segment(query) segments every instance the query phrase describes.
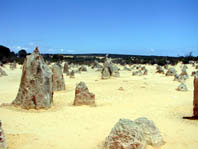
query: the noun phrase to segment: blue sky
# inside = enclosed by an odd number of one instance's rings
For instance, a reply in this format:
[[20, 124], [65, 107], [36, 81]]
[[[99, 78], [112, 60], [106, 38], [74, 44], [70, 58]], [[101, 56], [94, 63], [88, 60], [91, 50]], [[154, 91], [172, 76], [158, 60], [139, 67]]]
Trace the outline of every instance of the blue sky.
[[42, 53], [107, 53], [130, 54], [147, 55], [182, 56], [188, 54], [191, 50], [194, 56], [198, 56], [198, 0], [1, 0], [0, 5], [0, 16], [1, 20], [0, 27], [0, 44], [3, 45], [8, 46], [11, 50], [16, 52], [22, 48], [24, 48], [31, 53], [35, 46], [38, 45]]

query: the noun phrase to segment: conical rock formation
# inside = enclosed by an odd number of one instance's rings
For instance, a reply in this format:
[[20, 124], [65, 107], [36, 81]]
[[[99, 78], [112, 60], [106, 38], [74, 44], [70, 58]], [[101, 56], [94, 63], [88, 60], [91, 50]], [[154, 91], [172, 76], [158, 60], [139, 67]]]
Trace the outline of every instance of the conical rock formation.
[[88, 88], [84, 82], [80, 82], [76, 87], [75, 93], [75, 97], [73, 105], [95, 105], [95, 96], [94, 94], [89, 92]]
[[26, 57], [23, 66], [21, 81], [20, 85], [16, 99], [11, 103], [16, 106], [21, 106], [22, 108], [29, 109], [35, 109], [50, 108], [53, 101], [52, 79], [52, 72], [45, 63], [44, 60], [40, 54], [38, 49], [36, 46], [36, 48], [32, 54]]

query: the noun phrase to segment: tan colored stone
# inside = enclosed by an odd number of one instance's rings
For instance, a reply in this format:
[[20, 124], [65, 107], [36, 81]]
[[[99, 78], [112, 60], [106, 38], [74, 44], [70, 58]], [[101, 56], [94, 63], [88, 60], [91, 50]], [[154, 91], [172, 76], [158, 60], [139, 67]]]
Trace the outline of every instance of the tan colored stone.
[[21, 81], [20, 85], [16, 99], [12, 102], [13, 105], [23, 107], [21, 108], [30, 109], [35, 109], [50, 108], [53, 101], [52, 79], [52, 72], [45, 63], [44, 60], [40, 54], [38, 49], [36, 46], [36, 48], [32, 54], [26, 57], [23, 66]]

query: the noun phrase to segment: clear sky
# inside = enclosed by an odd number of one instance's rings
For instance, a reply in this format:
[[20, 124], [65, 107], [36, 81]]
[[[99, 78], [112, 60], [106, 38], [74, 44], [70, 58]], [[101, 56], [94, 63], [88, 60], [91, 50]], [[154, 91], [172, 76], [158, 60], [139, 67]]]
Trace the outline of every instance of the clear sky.
[[35, 46], [38, 45], [42, 53], [112, 53], [127, 54], [150, 55], [178, 56], [183, 56], [192, 51], [194, 56], [198, 56], [198, 0], [1, 0], [0, 5], [0, 45], [4, 45], [16, 52], [22, 48], [31, 53]]

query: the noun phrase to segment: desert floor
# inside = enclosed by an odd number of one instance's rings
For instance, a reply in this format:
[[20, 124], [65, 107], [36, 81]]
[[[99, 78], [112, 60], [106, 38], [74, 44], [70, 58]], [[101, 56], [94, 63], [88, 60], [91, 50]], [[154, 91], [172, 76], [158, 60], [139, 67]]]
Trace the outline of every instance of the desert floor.
[[[193, 76], [185, 82], [188, 88], [188, 92], [182, 92], [175, 90], [180, 82], [173, 81], [173, 77], [167, 77], [161, 74], [155, 74], [155, 66], [146, 65], [148, 72], [148, 76], [132, 76], [130, 71], [124, 71], [121, 65], [120, 78], [112, 78], [108, 80], [100, 80], [100, 73], [89, 68], [88, 72], [84, 72], [75, 75], [76, 77], [72, 79], [64, 75], [67, 90], [54, 93], [54, 104], [52, 108], [48, 110], [25, 110], [14, 107], [0, 107], [0, 117], [6, 137], [6, 141], [10, 149], [102, 149], [105, 139], [108, 135], [115, 124], [121, 118], [127, 118], [133, 120], [139, 117], [146, 117], [152, 120], [159, 129], [166, 143], [161, 149], [198, 149], [198, 121], [186, 120], [182, 119], [183, 116], [192, 116], [193, 92]], [[8, 75], [0, 78], [0, 103], [11, 103], [16, 97], [20, 82], [21, 74], [20, 66], [15, 70], [10, 70], [8, 65], [4, 69]], [[84, 106], [72, 106], [74, 98], [75, 87], [80, 81], [84, 81], [87, 85], [90, 92], [94, 93], [96, 97], [96, 107]], [[187, 70], [189, 74], [194, 70], [189, 64]], [[181, 68], [177, 64], [176, 68], [180, 74]], [[123, 91], [117, 90], [121, 87], [125, 88]], [[154, 147], [148, 146], [148, 149], [152, 149]]]

